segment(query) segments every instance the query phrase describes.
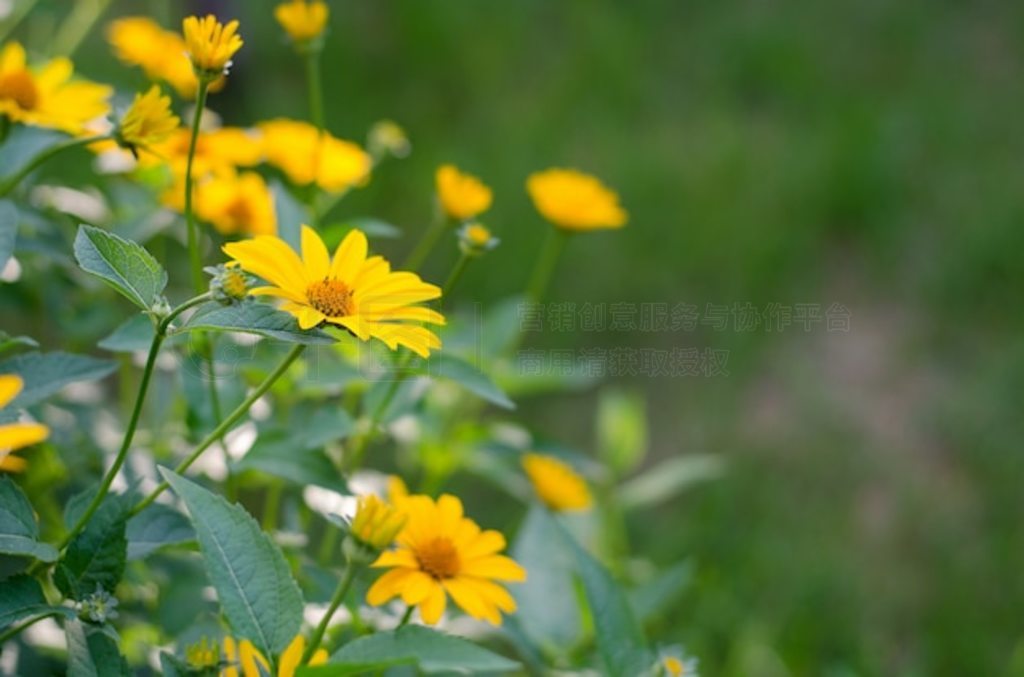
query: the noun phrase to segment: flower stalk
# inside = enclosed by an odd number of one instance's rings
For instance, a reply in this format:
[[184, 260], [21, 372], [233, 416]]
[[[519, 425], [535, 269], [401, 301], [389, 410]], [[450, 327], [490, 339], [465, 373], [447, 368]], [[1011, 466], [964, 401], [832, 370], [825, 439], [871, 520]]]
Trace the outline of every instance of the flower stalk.
[[98, 135], [87, 137], [75, 138], [50, 147], [42, 151], [35, 156], [20, 170], [0, 185], [0, 198], [4, 197], [17, 187], [26, 176], [53, 157], [69, 149], [75, 148], [110, 139], [111, 135]]
[[350, 562], [346, 567], [345, 571], [330, 601], [329, 607], [314, 632], [302, 656], [301, 663], [307, 664], [321, 644], [324, 635], [334, 614], [342, 603], [354, 580], [357, 570], [355, 563]]
[[543, 300], [557, 264], [566, 245], [569, 235], [567, 231], [557, 228], [551, 228], [548, 233], [543, 249], [532, 272], [527, 289], [527, 297], [530, 301], [538, 303]]
[[186, 220], [188, 249], [193, 285], [197, 294], [202, 292], [203, 288], [202, 266], [199, 248], [199, 234], [194, 212], [193, 196], [194, 186], [193, 166], [202, 116], [211, 79], [200, 75], [199, 79], [186, 164], [184, 207]]

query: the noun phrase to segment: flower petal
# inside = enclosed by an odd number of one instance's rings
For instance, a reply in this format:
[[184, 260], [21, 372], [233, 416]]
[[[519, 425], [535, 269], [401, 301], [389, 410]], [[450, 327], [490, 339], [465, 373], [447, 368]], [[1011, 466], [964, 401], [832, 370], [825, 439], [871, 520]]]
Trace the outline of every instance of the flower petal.
[[302, 258], [309, 276], [314, 280], [326, 279], [330, 273], [331, 263], [330, 256], [324, 243], [316, 231], [304, 224], [301, 229], [301, 238]]

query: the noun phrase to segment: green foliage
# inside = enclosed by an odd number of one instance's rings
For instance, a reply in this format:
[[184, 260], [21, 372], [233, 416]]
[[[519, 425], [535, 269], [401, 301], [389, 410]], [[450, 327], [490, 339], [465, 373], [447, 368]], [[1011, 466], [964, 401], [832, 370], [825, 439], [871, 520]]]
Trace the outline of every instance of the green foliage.
[[74, 244], [75, 258], [82, 269], [98, 277], [145, 311], [153, 309], [158, 303], [167, 284], [167, 273], [155, 258], [141, 246], [112, 233], [91, 226], [80, 225]]
[[24, 408], [32, 406], [52, 396], [65, 386], [75, 382], [102, 379], [115, 370], [116, 362], [86, 356], [59, 352], [40, 353], [32, 352], [14, 356], [0, 362], [0, 374], [15, 374], [21, 376], [25, 383], [25, 387], [9, 406], [15, 408]]
[[127, 549], [126, 556], [128, 560], [144, 559], [151, 554], [169, 545], [178, 545], [194, 541], [196, 537], [195, 532], [187, 518], [179, 512], [163, 504], [152, 504], [128, 520], [126, 526]]
[[48, 604], [44, 596], [41, 586], [37, 580], [25, 574], [19, 574], [0, 581], [0, 630], [22, 619], [45, 614], [54, 614], [73, 615], [73, 611], [66, 607], [56, 606]]
[[0, 476], [0, 553], [10, 555], [25, 556], [48, 562], [56, 561], [58, 555], [57, 550], [47, 543], [38, 542], [38, 526], [29, 501], [19, 487], [10, 478]]
[[458, 357], [445, 353], [438, 353], [425, 362], [419, 372], [434, 378], [451, 380], [484, 400], [501, 408], [511, 410], [515, 408], [515, 404], [509, 398], [489, 377], [472, 364]]
[[0, 200], [0, 271], [3, 271], [8, 261], [14, 252], [17, 234], [18, 218], [17, 208], [10, 202], [6, 200]]
[[124, 658], [120, 653], [115, 639], [101, 629], [89, 626], [78, 620], [68, 620], [65, 629], [68, 640], [68, 677], [125, 677], [132, 674]]
[[[54, 572], [54, 582], [62, 593], [71, 599], [80, 600], [93, 593], [99, 588], [112, 592], [122, 578], [126, 564], [127, 544], [126, 532], [127, 509], [125, 497], [111, 494], [106, 497], [85, 527], [68, 545]], [[69, 523], [76, 521], [84, 507], [80, 502], [76, 509], [69, 510]], [[91, 499], [91, 492], [82, 495]]]
[[333, 343], [335, 339], [323, 331], [318, 329], [305, 331], [300, 329], [297, 322], [293, 316], [278, 310], [268, 304], [253, 302], [245, 302], [228, 306], [210, 303], [199, 308], [184, 324], [183, 330], [205, 330], [250, 333], [286, 342], [311, 345]]

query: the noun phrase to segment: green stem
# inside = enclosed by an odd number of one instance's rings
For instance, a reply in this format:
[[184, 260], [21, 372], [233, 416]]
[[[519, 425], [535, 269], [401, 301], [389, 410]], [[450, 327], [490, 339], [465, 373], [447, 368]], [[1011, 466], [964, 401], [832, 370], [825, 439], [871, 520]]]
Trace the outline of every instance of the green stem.
[[337, 609], [342, 603], [355, 577], [356, 568], [353, 564], [349, 563], [341, 580], [332, 597], [327, 611], [315, 630], [301, 660], [301, 664], [307, 664], [319, 647], [331, 619]]
[[[212, 431], [203, 439], [192, 453], [174, 468], [175, 473], [182, 474], [196, 461], [201, 454], [225, 434], [237, 421], [243, 417], [257, 400], [286, 372], [288, 368], [302, 353], [306, 346], [300, 343], [294, 347], [274, 370], [257, 386], [255, 390]], [[169, 484], [165, 481], [159, 485], [148, 495], [132, 508], [129, 515], [135, 515], [149, 505], [162, 493], [169, 488]]]
[[140, 418], [149, 384], [154, 370], [156, 359], [171, 323], [176, 317], [186, 310], [210, 299], [210, 294], [202, 294], [180, 305], [163, 318], [157, 326], [146, 361], [135, 402], [122, 443], [114, 462], [103, 478], [98, 491], [84, 512], [58, 546], [58, 550], [63, 550], [82, 530], [102, 503], [125, 460], [132, 443]]
[[0, 29], [0, 43], [6, 43], [8, 36], [18, 25], [32, 10], [38, 2], [38, 0], [24, 0], [23, 2], [15, 3], [14, 8], [2, 23], [2, 29]]
[[447, 229], [448, 225], [447, 218], [438, 210], [433, 221], [405, 261], [402, 268], [411, 271], [416, 271], [426, 260], [439, 240]]
[[37, 154], [31, 161], [15, 174], [0, 185], [0, 198], [7, 195], [31, 172], [51, 158], [66, 150], [109, 139], [109, 134], [88, 137], [76, 138], [50, 147]]
[[188, 151], [185, 178], [185, 196], [184, 206], [187, 228], [188, 248], [193, 284], [197, 294], [201, 293], [204, 286], [203, 282], [201, 258], [199, 248], [199, 237], [198, 226], [195, 219], [193, 204], [193, 166], [200, 125], [209, 86], [207, 78], [200, 76], [198, 86]]
[[53, 54], [71, 57], [110, 4], [111, 0], [80, 0], [74, 4], [73, 8], [58, 30], [51, 44], [54, 45]]
[[559, 228], [552, 228], [549, 232], [543, 249], [533, 270], [527, 289], [527, 298], [536, 303], [542, 301], [569, 235], [566, 231]]
[[279, 482], [273, 481], [268, 488], [265, 499], [261, 524], [262, 529], [269, 533], [273, 532], [277, 527], [277, 521], [283, 490], [283, 485]]
[[317, 204], [320, 193], [317, 180], [320, 174], [320, 167], [322, 155], [322, 146], [325, 134], [322, 81], [320, 73], [320, 48], [308, 45], [305, 51], [305, 60], [309, 101], [309, 112], [311, 121], [317, 130], [317, 143], [314, 150], [313, 160], [313, 181], [309, 187], [308, 196], [308, 208], [310, 225], [316, 229], [319, 219]]
[[469, 262], [472, 257], [466, 253], [462, 252], [460, 256], [449, 275], [442, 288], [441, 299], [446, 298], [452, 291], [464, 272]]
[[20, 633], [29, 627], [42, 620], [59, 614], [61, 612], [55, 611], [50, 611], [28, 619], [20, 624], [18, 624], [6, 629], [0, 633], [0, 648], [7, 641]]
[[411, 357], [411, 353], [407, 353], [396, 366], [395, 373], [387, 391], [372, 413], [368, 428], [357, 440], [345, 465], [350, 473], [361, 467], [370, 442], [374, 436], [383, 416], [405, 378], [403, 370]]
[[396, 629], [403, 627], [410, 621], [414, 611], [415, 607], [411, 605], [408, 607]]

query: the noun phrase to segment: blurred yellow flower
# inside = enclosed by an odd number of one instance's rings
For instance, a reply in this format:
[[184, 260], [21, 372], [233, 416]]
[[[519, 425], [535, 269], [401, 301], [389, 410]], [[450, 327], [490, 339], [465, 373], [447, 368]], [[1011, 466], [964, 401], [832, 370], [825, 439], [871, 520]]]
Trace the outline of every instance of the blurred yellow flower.
[[303, 225], [301, 239], [301, 257], [279, 237], [265, 236], [225, 245], [223, 250], [245, 270], [269, 282], [270, 286], [257, 287], [250, 292], [255, 295], [268, 295], [285, 299], [282, 308], [296, 317], [301, 328], [308, 329], [325, 323], [346, 329], [363, 341], [376, 337], [394, 351], [401, 344], [423, 357], [427, 357], [431, 349], [439, 349], [442, 343], [433, 332], [416, 323], [444, 324], [444, 318], [439, 312], [416, 304], [438, 298], [442, 292], [437, 286], [423, 282], [416, 274], [409, 272], [392, 272], [389, 263], [381, 256], [367, 257], [368, 244], [365, 234], [353, 229], [339, 245], [332, 260], [323, 241], [313, 229]]
[[[18, 449], [32, 445], [45, 440], [49, 434], [49, 428], [42, 424], [18, 422], [0, 425], [0, 472], [20, 472], [27, 466], [26, 461], [20, 457], [14, 456], [12, 452]], [[5, 374], [0, 376], [0, 409], [6, 406], [20, 393], [24, 386], [22, 378], [16, 375]]]
[[356, 514], [351, 525], [351, 532], [354, 538], [361, 543], [375, 550], [381, 550], [391, 545], [397, 535], [401, 531], [407, 519], [401, 512], [378, 497], [373, 495], [359, 496]]
[[309, 2], [305, 0], [290, 0], [277, 6], [274, 13], [276, 20], [295, 42], [300, 43], [307, 42], [320, 36], [326, 25], [329, 13], [326, 3], [316, 0]]
[[493, 236], [490, 230], [483, 225], [477, 222], [466, 222], [458, 232], [459, 243], [461, 251], [469, 256], [479, 256], [496, 247], [499, 243], [499, 239]]
[[402, 158], [409, 155], [411, 148], [410, 142], [403, 128], [393, 121], [389, 120], [380, 120], [371, 127], [367, 139], [367, 146], [370, 153], [377, 161], [385, 155], [390, 155], [397, 158]]
[[136, 94], [132, 104], [120, 121], [116, 133], [118, 141], [132, 149], [138, 146], [146, 147], [164, 141], [178, 128], [179, 118], [172, 113], [170, 108], [171, 102], [169, 96], [164, 96], [157, 85], [153, 85], [145, 94]]
[[340, 192], [367, 181], [372, 167], [372, 161], [369, 155], [355, 143], [339, 139], [326, 132], [321, 133], [315, 126], [304, 122], [285, 119], [276, 119], [258, 124], [258, 129], [262, 133], [263, 151], [267, 162], [284, 172], [290, 181], [297, 185], [307, 185], [315, 181], [318, 186], [327, 192]]
[[448, 216], [454, 219], [463, 220], [472, 218], [487, 210], [492, 204], [492, 191], [476, 177], [459, 171], [454, 165], [446, 164], [437, 169], [435, 177], [437, 194], [443, 209]]
[[[223, 640], [226, 667], [222, 668], [220, 672], [221, 677], [263, 677], [271, 674], [269, 662], [251, 642], [245, 639], [237, 641], [229, 636]], [[282, 653], [278, 662], [277, 677], [293, 677], [299, 667], [306, 643], [303, 635], [297, 635]], [[328, 659], [328, 652], [319, 647], [306, 665], [315, 666], [325, 664]]]
[[185, 654], [186, 662], [189, 667], [197, 671], [201, 671], [205, 669], [216, 668], [220, 662], [219, 647], [217, 642], [211, 640], [204, 636], [199, 641], [187, 646], [185, 650]]
[[273, 196], [262, 177], [256, 172], [247, 171], [236, 174], [226, 173], [213, 175], [197, 185], [195, 199], [196, 212], [200, 219], [209, 222], [223, 235], [275, 235], [277, 227]]
[[[197, 90], [197, 80], [187, 53], [185, 43], [180, 34], [165, 29], [148, 17], [125, 17], [112, 22], [108, 28], [107, 37], [118, 58], [126, 64], [140, 67], [149, 79], [166, 81], [183, 98], [194, 98]], [[210, 91], [218, 91], [226, 81], [222, 76], [210, 85]]]
[[410, 494], [407, 486], [404, 480], [399, 475], [389, 475], [387, 479], [386, 487], [388, 500], [393, 506], [400, 507], [401, 503], [409, 498]]
[[110, 87], [82, 80], [72, 80], [73, 66], [69, 59], [61, 57], [55, 58], [36, 70], [29, 69], [24, 48], [18, 42], [9, 42], [0, 51], [0, 114], [13, 122], [55, 129], [76, 135], [85, 132], [88, 123], [104, 116], [109, 112], [108, 99], [114, 91]]
[[463, 507], [459, 498], [444, 494], [436, 502], [428, 496], [418, 495], [407, 498], [402, 507], [409, 520], [398, 537], [398, 549], [383, 552], [372, 566], [391, 568], [368, 589], [367, 602], [372, 605], [381, 605], [398, 595], [408, 606], [418, 605], [423, 621], [434, 625], [440, 620], [445, 608], [447, 595], [470, 616], [497, 625], [501, 623], [501, 612], [510, 613], [516, 610], [515, 601], [505, 588], [493, 581], [523, 581], [526, 577], [526, 571], [509, 557], [497, 554], [506, 546], [505, 536], [494, 530], [482, 531], [477, 524], [463, 515]]
[[617, 228], [624, 226], [629, 215], [620, 207], [617, 194], [605, 186], [595, 177], [570, 169], [553, 168], [532, 174], [527, 181], [527, 189], [534, 204], [543, 217], [560, 228], [576, 231]]
[[553, 457], [529, 452], [522, 457], [522, 465], [537, 495], [544, 504], [554, 511], [572, 511], [589, 509], [593, 501], [590, 491], [584, 479], [567, 464]]
[[225, 74], [231, 63], [231, 58], [244, 44], [237, 32], [239, 22], [234, 20], [222, 25], [213, 14], [201, 18], [195, 16], [187, 17], [183, 22], [183, 33], [186, 50], [198, 77], [211, 79], [217, 76]]

